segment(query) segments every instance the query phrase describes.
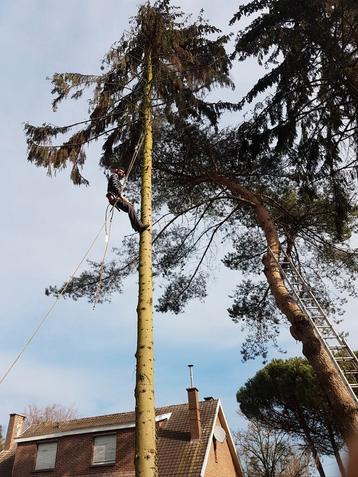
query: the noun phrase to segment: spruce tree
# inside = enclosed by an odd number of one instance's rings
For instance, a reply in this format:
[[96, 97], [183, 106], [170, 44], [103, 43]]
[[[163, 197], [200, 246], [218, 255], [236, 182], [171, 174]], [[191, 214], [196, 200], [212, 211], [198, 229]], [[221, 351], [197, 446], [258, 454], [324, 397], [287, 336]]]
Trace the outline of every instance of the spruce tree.
[[[82, 122], [61, 127], [45, 124], [40, 127], [26, 124], [25, 128], [28, 145], [28, 159], [37, 166], [46, 168], [50, 176], [66, 166], [71, 166], [71, 179], [76, 185], [88, 184], [82, 172], [86, 157], [85, 148], [91, 142], [100, 138], [104, 139], [100, 165], [108, 167], [120, 158], [121, 166], [127, 166], [140, 136], [144, 133], [144, 149], [141, 164], [141, 221], [151, 226], [141, 235], [139, 249], [139, 277], [137, 362], [136, 377], [136, 445], [135, 458], [136, 476], [157, 476], [154, 392], [152, 297], [152, 217], [151, 213], [152, 193], [152, 162], [153, 130], [168, 125], [182, 125], [191, 120], [200, 122], [204, 118], [215, 125], [222, 109], [232, 107], [227, 104], [212, 104], [205, 101], [205, 95], [215, 86], [233, 86], [229, 76], [230, 61], [226, 54], [224, 46], [229, 37], [219, 35], [220, 31], [207, 23], [201, 15], [196, 21], [191, 21], [177, 8], [171, 6], [169, 0], [161, 0], [152, 4], [148, 2], [139, 7], [138, 13], [132, 20], [130, 31], [114, 44], [103, 60], [101, 75], [84, 75], [76, 73], [55, 74], [52, 79], [54, 99], [52, 103], [54, 110], [64, 98], [79, 99], [87, 88], [94, 88], [89, 118]], [[67, 138], [58, 146], [52, 145], [52, 140], [63, 135]], [[135, 165], [132, 177], [138, 177], [139, 166]]]

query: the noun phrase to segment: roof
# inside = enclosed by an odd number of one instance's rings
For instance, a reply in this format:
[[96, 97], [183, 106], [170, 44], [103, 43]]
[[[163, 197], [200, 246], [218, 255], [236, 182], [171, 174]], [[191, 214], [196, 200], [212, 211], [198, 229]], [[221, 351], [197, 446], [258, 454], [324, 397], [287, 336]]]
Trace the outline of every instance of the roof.
[[188, 404], [185, 404], [171, 407], [172, 416], [158, 432], [158, 464], [160, 477], [199, 477], [201, 473], [206, 452], [213, 427], [215, 422], [219, 402], [218, 400], [200, 401], [200, 413], [202, 429], [202, 436], [200, 440], [190, 441], [189, 412]]
[[[157, 444], [159, 473], [160, 477], [199, 477], [202, 469], [209, 442], [219, 407], [219, 400], [212, 399], [200, 402], [200, 410], [202, 430], [202, 436], [200, 440], [190, 440], [190, 428], [189, 409], [187, 403], [157, 408], [156, 417], [170, 414], [170, 418], [162, 421], [157, 433], [158, 439]], [[20, 439], [35, 438], [44, 439], [48, 436], [70, 432], [80, 431], [80, 433], [93, 432], [93, 428], [97, 428], [106, 426], [131, 427], [135, 417], [134, 412], [130, 412], [83, 418], [55, 423], [47, 422], [30, 426], [20, 437]], [[12, 475], [4, 472], [0, 471], [1, 476]], [[2, 455], [0, 452], [0, 464]]]
[[15, 455], [16, 447], [12, 447], [11, 449], [6, 451], [4, 450], [0, 452], [0, 475], [1, 477], [12, 476], [12, 471], [15, 458]]
[[[127, 428], [134, 427], [135, 419], [135, 412], [127, 412], [125, 413], [121, 413], [98, 416], [88, 417], [66, 421], [62, 421], [54, 422], [55, 421], [44, 422], [32, 425], [23, 432], [16, 440], [20, 442], [27, 440], [46, 438], [58, 435], [90, 433], [94, 430], [106, 430], [109, 428], [117, 429], [118, 428]], [[163, 410], [171, 409], [172, 406], [156, 410], [156, 421], [163, 419], [168, 412], [162, 413]]]

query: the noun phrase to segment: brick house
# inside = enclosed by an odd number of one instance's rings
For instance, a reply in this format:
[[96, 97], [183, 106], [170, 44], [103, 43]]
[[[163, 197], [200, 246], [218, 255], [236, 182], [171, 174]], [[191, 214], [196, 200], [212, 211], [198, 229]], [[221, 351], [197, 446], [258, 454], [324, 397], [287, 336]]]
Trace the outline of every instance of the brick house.
[[[48, 422], [30, 426], [23, 432], [25, 417], [19, 414], [11, 414], [4, 449], [0, 454], [0, 477], [134, 477], [134, 412], [84, 418], [63, 422]], [[206, 398], [200, 402], [197, 388], [188, 388], [188, 403], [164, 407], [156, 409], [157, 440], [159, 477], [242, 477], [241, 467], [220, 401], [212, 398]]]

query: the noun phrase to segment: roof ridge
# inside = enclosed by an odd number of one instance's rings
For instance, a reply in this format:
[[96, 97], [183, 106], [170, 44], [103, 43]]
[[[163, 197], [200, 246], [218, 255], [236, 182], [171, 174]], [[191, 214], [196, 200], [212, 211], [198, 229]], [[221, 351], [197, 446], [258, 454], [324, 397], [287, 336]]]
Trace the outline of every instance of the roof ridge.
[[[126, 411], [114, 413], [102, 414], [87, 416], [77, 418], [68, 420], [61, 420], [45, 421], [33, 424], [26, 429], [26, 431], [32, 427], [33, 428], [46, 424], [59, 423], [64, 423], [68, 424], [73, 423], [80, 421], [84, 421], [93, 419], [98, 418], [108, 418], [116, 416], [122, 416], [128, 414], [133, 414], [136, 412], [134, 411]], [[182, 402], [184, 403], [172, 404], [166, 405], [154, 408], [157, 413], [162, 410], [177, 407], [184, 406], [188, 404], [187, 402]], [[202, 400], [198, 403], [218, 402], [219, 401], [218, 397], [209, 401], [207, 400]]]
[[[22, 439], [34, 436], [39, 436], [59, 432], [66, 432], [72, 430], [88, 429], [93, 427], [113, 425], [131, 425], [135, 423], [135, 411], [130, 411], [128, 412], [116, 413], [85, 417], [63, 421], [48, 421], [31, 425], [18, 437]], [[169, 413], [174, 413], [186, 411], [188, 410], [188, 403], [183, 403], [179, 404], [176, 404], [158, 407], [156, 409], [156, 416]], [[219, 400], [216, 399], [200, 401], [200, 406], [204, 412], [212, 407], [216, 407]]]

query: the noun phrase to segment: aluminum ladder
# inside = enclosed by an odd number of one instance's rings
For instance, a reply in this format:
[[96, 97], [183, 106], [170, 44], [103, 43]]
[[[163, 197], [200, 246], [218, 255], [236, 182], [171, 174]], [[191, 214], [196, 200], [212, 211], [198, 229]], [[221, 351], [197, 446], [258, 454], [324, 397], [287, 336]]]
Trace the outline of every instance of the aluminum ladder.
[[281, 249], [281, 258], [279, 263], [269, 248], [269, 253], [278, 266], [284, 280], [289, 293], [293, 296], [300, 307], [308, 317], [315, 329], [318, 336], [330, 355], [335, 366], [342, 378], [354, 400], [358, 403], [358, 359], [343, 337], [335, 330], [326, 313], [317, 300], [312, 289], [300, 271], [289, 256]]

